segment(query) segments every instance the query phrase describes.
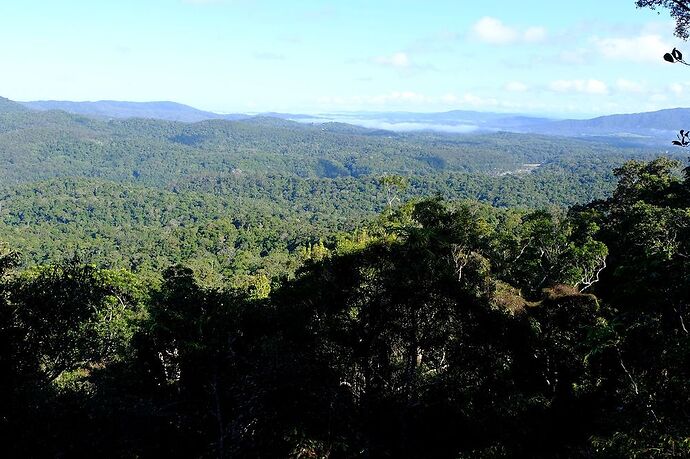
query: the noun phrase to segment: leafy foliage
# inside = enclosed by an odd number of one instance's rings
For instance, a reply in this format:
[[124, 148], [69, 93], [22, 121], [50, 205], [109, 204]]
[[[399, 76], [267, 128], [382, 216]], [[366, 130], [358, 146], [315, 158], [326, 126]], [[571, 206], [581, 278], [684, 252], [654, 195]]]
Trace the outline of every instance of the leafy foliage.
[[271, 119], [187, 124], [147, 120], [97, 120], [56, 112], [32, 113], [0, 100], [0, 161], [4, 180], [0, 208], [0, 304], [0, 429], [4, 456], [217, 457], [668, 457], [689, 455], [690, 418], [682, 401], [689, 399], [690, 170], [673, 158], [652, 158], [653, 152], [590, 142], [501, 133], [463, 137], [434, 134], [392, 134], [340, 125], [312, 126]]
[[[690, 36], [688, 31], [690, 30], [690, 4], [685, 0], [636, 0], [636, 4], [638, 8], [648, 8], [654, 10], [661, 8], [667, 9], [669, 12], [676, 25], [675, 34], [680, 38], [687, 40]], [[682, 54], [680, 57], [675, 59], [682, 59]]]
[[[12, 251], [2, 256], [0, 355], [4, 373], [2, 430], [8, 455], [72, 455], [216, 457], [568, 457], [687, 456], [688, 417], [682, 402], [690, 396], [688, 317], [690, 218], [690, 179], [680, 171], [678, 162], [662, 158], [649, 162], [630, 162], [615, 170], [619, 183], [610, 197], [567, 210], [497, 208], [474, 201], [447, 202], [439, 197], [393, 206], [367, 227], [328, 240], [309, 242], [298, 251], [302, 263], [294, 277], [277, 280], [268, 289], [266, 276], [242, 283], [223, 278], [212, 284], [188, 267], [177, 265], [162, 271], [159, 283], [142, 273], [97, 268], [77, 260], [34, 268], [18, 268]], [[34, 442], [37, 437], [52, 438], [51, 442]]]

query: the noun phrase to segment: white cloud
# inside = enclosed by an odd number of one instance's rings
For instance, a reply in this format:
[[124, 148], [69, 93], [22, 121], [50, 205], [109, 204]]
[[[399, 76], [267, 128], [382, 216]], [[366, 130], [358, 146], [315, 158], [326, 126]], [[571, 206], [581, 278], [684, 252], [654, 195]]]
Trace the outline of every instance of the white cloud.
[[459, 99], [455, 94], [449, 93], [447, 94], [446, 94], [441, 97], [441, 101], [445, 104], [451, 105], [459, 102]]
[[676, 83], [669, 85], [669, 90], [675, 94], [676, 95], [681, 95], [684, 91], [684, 85], [683, 85], [679, 83]]
[[370, 96], [352, 96], [348, 97], [334, 96], [327, 96], [319, 98], [318, 102], [322, 104], [346, 106], [357, 105], [375, 105], [379, 106], [402, 105], [416, 103], [416, 104], [433, 102], [433, 98], [427, 96], [413, 91], [392, 91], [388, 93]]
[[476, 107], [497, 106], [498, 104], [498, 100], [493, 98], [484, 98], [480, 96], [470, 93], [466, 93], [461, 100], [466, 104]]
[[402, 52], [397, 52], [389, 56], [381, 56], [373, 58], [373, 62], [382, 65], [401, 69], [404, 68], [408, 68], [412, 65], [410, 59], [406, 53]]
[[600, 95], [608, 93], [608, 87], [604, 82], [594, 79], [590, 79], [586, 80], [561, 80], [553, 81], [549, 86], [550, 89], [557, 92], [583, 93], [590, 94], [598, 94]]
[[525, 42], [531, 43], [535, 43], [544, 41], [547, 35], [546, 29], [542, 27], [529, 27], [523, 34], [523, 38]]
[[670, 36], [674, 33], [675, 29], [675, 21], [669, 18], [668, 20], [652, 21], [646, 23], [640, 28], [639, 33], [641, 35], [656, 34], [664, 36]]
[[632, 93], [641, 93], [645, 91], [644, 85], [638, 82], [628, 80], [624, 79], [619, 79], [616, 83], [616, 87], [619, 91], [623, 92]]
[[658, 93], [652, 95], [649, 100], [654, 103], [664, 103], [668, 100], [668, 96], [664, 94]]
[[547, 35], [546, 29], [542, 27], [530, 27], [524, 30], [504, 24], [500, 19], [486, 16], [482, 18], [472, 26], [471, 34], [476, 39], [485, 43], [497, 45], [504, 45], [518, 42], [533, 43], [544, 41]]
[[690, 91], [690, 82], [684, 82], [680, 83], [676, 82], [669, 85], [668, 86], [668, 92], [672, 93], [676, 96], [680, 96], [686, 94]]
[[385, 104], [405, 102], [408, 103], [421, 103], [430, 101], [427, 96], [411, 91], [405, 91], [401, 92], [395, 91], [390, 93], [381, 95], [375, 96], [371, 98], [372, 103], [379, 104]]
[[519, 105], [510, 101], [502, 100], [492, 97], [486, 97], [468, 92], [461, 96], [454, 96], [454, 99], [452, 100], [446, 96], [443, 100], [444, 104], [451, 105], [470, 106], [474, 108], [489, 109], [509, 109], [513, 110], [519, 108]]
[[452, 133], [469, 133], [477, 130], [478, 126], [468, 124], [460, 125], [451, 125], [410, 122], [405, 122], [393, 123], [379, 120], [363, 119], [343, 118], [335, 120], [372, 129], [380, 129], [398, 132], [429, 131]]
[[604, 57], [610, 59], [626, 60], [637, 62], [653, 62], [662, 63], [664, 53], [668, 52], [674, 47], [662, 39], [661, 35], [649, 34], [623, 38], [593, 38], [593, 42], [599, 53]]
[[432, 96], [412, 91], [392, 91], [387, 93], [367, 96], [351, 96], [347, 97], [335, 96], [328, 96], [319, 98], [318, 103], [332, 106], [334, 105], [344, 107], [361, 106], [384, 107], [417, 107], [424, 106], [428, 107], [455, 106], [489, 107], [508, 107], [512, 104], [490, 97], [485, 97], [470, 93], [466, 93], [462, 95], [458, 95], [450, 93], [440, 96]]
[[511, 81], [513, 82], [508, 82], [504, 87], [505, 90], [511, 92], [524, 92], [528, 90], [529, 89], [527, 85], [521, 82], [517, 81]]
[[481, 41], [492, 44], [508, 44], [514, 42], [518, 36], [516, 30], [503, 24], [500, 20], [490, 17], [484, 17], [474, 24], [472, 30], [475, 37]]
[[451, 93], [440, 95], [429, 95], [412, 91], [393, 91], [386, 93], [374, 95], [336, 96], [326, 96], [316, 99], [319, 104], [331, 107], [337, 106], [344, 110], [351, 109], [359, 109], [366, 107], [385, 109], [422, 109], [427, 110], [432, 109], [437, 110], [462, 107], [469, 107], [483, 109], [517, 110], [524, 108], [535, 108], [528, 104], [518, 104], [511, 101], [469, 92], [463, 94]]

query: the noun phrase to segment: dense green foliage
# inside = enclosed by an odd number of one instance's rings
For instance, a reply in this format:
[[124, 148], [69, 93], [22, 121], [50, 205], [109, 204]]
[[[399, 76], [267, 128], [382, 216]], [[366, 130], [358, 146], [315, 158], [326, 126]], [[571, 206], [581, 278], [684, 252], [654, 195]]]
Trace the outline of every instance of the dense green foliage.
[[[566, 210], [501, 209], [472, 201], [450, 203], [439, 198], [391, 206], [375, 224], [301, 249], [302, 266], [294, 278], [286, 278], [271, 287], [264, 276], [243, 284], [205, 284], [191, 269], [178, 265], [164, 270], [160, 281], [121, 269], [104, 269], [76, 260], [21, 270], [11, 249], [0, 257], [2, 271], [0, 315], [0, 363], [3, 379], [0, 427], [8, 456], [213, 457], [679, 457], [690, 455], [690, 421], [684, 401], [690, 400], [690, 338], [686, 325], [690, 317], [690, 179], [673, 160], [659, 159], [652, 162], [628, 162], [616, 171], [619, 183], [610, 197]], [[135, 213], [143, 226], [184, 218], [196, 202], [190, 190], [179, 209]], [[208, 200], [204, 213], [223, 212], [222, 200]], [[98, 205], [98, 219], [119, 218], [121, 208], [109, 214]], [[145, 198], [164, 200], [176, 193], [161, 193]], [[41, 221], [40, 211], [25, 217]], [[228, 234], [243, 235], [233, 224]], [[71, 183], [73, 196], [82, 184]]]
[[426, 175], [440, 173], [480, 173], [494, 176], [518, 170], [525, 164], [557, 164], [579, 158], [595, 163], [653, 154], [649, 149], [624, 149], [607, 144], [555, 137], [501, 133], [466, 136], [423, 133], [399, 134], [339, 124], [309, 125], [272, 118], [257, 118], [239, 121], [212, 120], [190, 124], [144, 119], [102, 120], [59, 112], [40, 112], [5, 110], [0, 105], [0, 178], [6, 183], [16, 183], [56, 177], [92, 177], [162, 186], [197, 175], [234, 173], [283, 174], [304, 178], [325, 177], [329, 178], [375, 176], [383, 174]]
[[681, 457], [690, 455], [690, 420], [684, 401], [690, 400], [690, 341], [688, 330], [690, 291], [690, 177], [673, 158], [651, 159], [655, 152], [583, 141], [501, 133], [490, 135], [395, 134], [336, 124], [315, 127], [273, 119], [187, 124], [149, 120], [98, 120], [55, 112], [34, 113], [0, 99], [0, 239], [6, 243], [0, 253], [0, 429], [6, 457], [607, 457]]
[[11, 187], [0, 195], [0, 237], [22, 252], [26, 261], [35, 263], [61, 259], [66, 252], [88, 254], [91, 260], [110, 267], [149, 267], [157, 269], [175, 262], [212, 259], [223, 270], [244, 250], [256, 255], [281, 251], [293, 252], [299, 247], [338, 232], [351, 231], [386, 208], [389, 199], [399, 202], [422, 196], [440, 195], [448, 199], [474, 199], [499, 206], [538, 207], [583, 201], [590, 193], [600, 197], [613, 183], [592, 173], [585, 184], [564, 169], [555, 166], [529, 175], [493, 178], [464, 174], [441, 174], [431, 177], [409, 177], [407, 188], [393, 190], [394, 197], [380, 180], [373, 178], [303, 179], [282, 175], [203, 178], [169, 190], [93, 179], [56, 179]]
[[[610, 170], [631, 158], [650, 159], [656, 151], [561, 138], [502, 133], [468, 136], [421, 133], [399, 134], [334, 123], [314, 126], [265, 117], [233, 122], [214, 120], [191, 124], [154, 120], [100, 120], [59, 112], [34, 112], [5, 99], [0, 107], [0, 238], [22, 254], [23, 263], [36, 264], [57, 261], [76, 252], [100, 266], [154, 272], [183, 261], [206, 273], [209, 280], [262, 274], [276, 281], [292, 273], [300, 261], [299, 252], [322, 239], [327, 245], [338, 233], [352, 231], [395, 202], [437, 195], [449, 200], [472, 199], [499, 207], [541, 208], [551, 206], [564, 207], [606, 197], [616, 184]], [[385, 177], [404, 176], [407, 186], [393, 190], [385, 184]]]

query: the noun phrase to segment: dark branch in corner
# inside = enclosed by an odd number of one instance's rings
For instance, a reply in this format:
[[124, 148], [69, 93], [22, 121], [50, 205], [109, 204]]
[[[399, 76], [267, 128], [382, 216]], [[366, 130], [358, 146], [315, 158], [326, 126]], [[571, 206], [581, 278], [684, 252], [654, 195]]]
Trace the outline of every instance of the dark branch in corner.
[[680, 0], [672, 0], [675, 4], [686, 11], [690, 12], [690, 6], [687, 5], [684, 1]]
[[[690, 67], [690, 64], [684, 61], [682, 53], [675, 48], [669, 53], [667, 53], [663, 56], [664, 60], [670, 63], [680, 63]], [[678, 140], [674, 140], [672, 143], [673, 145], [682, 147], [686, 147], [690, 146], [690, 131], [680, 130], [677, 136]], [[686, 8], [688, 6], [683, 6]]]
[[671, 63], [680, 63], [684, 65], [690, 66], [690, 63], [685, 62], [682, 54], [679, 50], [675, 48], [669, 53], [664, 54], [663, 59], [668, 62]]
[[686, 147], [690, 146], [690, 131], [680, 130], [679, 134], [677, 136], [678, 140], [673, 141], [672, 144], [677, 146]]

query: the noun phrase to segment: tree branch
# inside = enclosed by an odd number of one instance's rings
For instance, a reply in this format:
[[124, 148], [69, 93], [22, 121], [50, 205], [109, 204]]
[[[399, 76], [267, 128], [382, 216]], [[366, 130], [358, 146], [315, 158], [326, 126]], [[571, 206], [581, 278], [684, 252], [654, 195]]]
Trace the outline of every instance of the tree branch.
[[687, 5], [684, 1], [680, 0], [672, 0], [672, 2], [676, 4], [679, 7], [683, 9], [688, 12], [690, 12], [690, 6]]

